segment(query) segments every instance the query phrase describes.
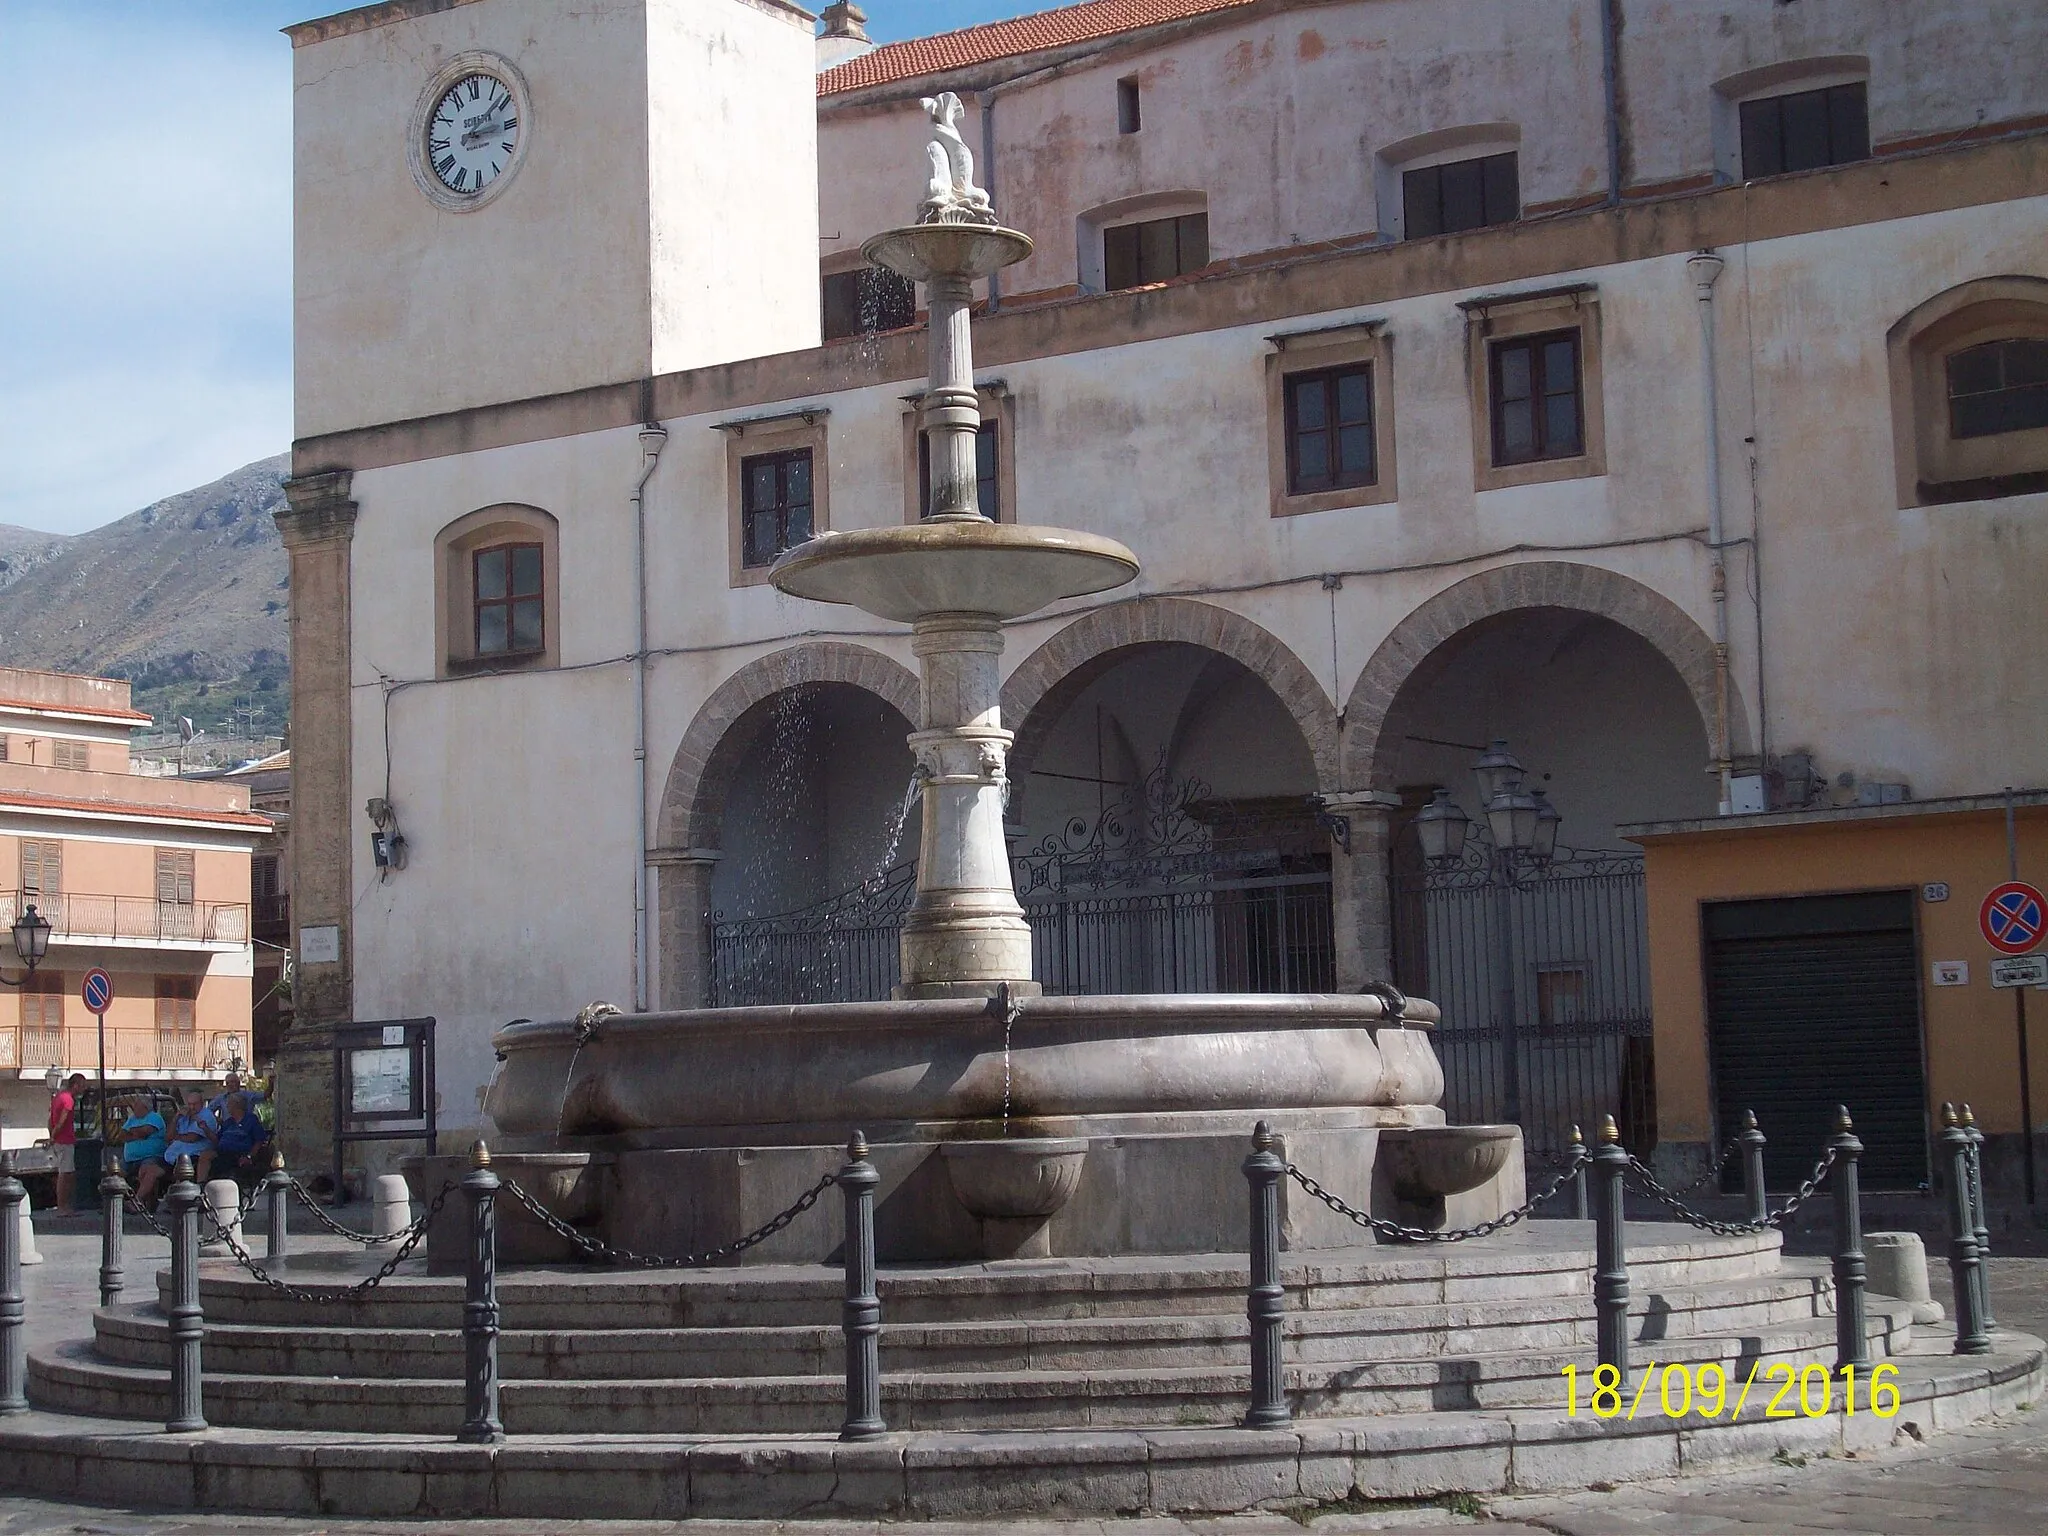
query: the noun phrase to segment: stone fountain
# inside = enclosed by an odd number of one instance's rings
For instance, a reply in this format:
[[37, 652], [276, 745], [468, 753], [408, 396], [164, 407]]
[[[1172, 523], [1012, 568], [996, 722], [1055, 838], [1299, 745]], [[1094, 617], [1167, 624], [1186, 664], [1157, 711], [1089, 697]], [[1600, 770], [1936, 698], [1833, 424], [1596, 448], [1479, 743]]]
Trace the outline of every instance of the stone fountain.
[[[1045, 997], [1032, 975], [1030, 931], [1014, 890], [1003, 827], [1009, 733], [1000, 719], [1002, 624], [1061, 600], [1113, 590], [1138, 576], [1138, 560], [1124, 545], [1091, 532], [993, 523], [978, 509], [970, 309], [973, 283], [1030, 254], [1030, 239], [999, 224], [957, 128], [961, 104], [949, 94], [931, 100], [930, 183], [914, 224], [869, 239], [863, 255], [926, 287], [931, 381], [922, 406], [933, 474], [930, 513], [921, 524], [825, 533], [785, 553], [770, 575], [781, 591], [909, 624], [921, 672], [921, 728], [910, 736], [924, 809], [915, 898], [901, 936], [901, 981], [891, 1002], [748, 1007], [509, 1026], [495, 1040], [502, 1063], [485, 1100], [508, 1165], [530, 1155], [558, 1214], [625, 1246], [669, 1252], [718, 1244], [774, 1213], [838, 1161], [850, 1129], [864, 1129], [883, 1178], [876, 1237], [884, 1261], [1214, 1252], [1241, 1247], [1245, 1214], [1240, 1162], [1254, 1120], [1403, 1221], [1479, 1220], [1521, 1199], [1520, 1133], [1512, 1127], [1448, 1127], [1438, 1107], [1444, 1079], [1428, 1038], [1437, 1010], [1385, 987], [1362, 994]], [[1285, 1224], [1291, 1247], [1355, 1246], [1360, 1232], [1309, 1202], [1295, 1202]], [[746, 1256], [763, 1261], [826, 1257], [835, 1239], [830, 1223], [799, 1223]], [[508, 1260], [568, 1258], [558, 1237], [512, 1220], [501, 1240]]]

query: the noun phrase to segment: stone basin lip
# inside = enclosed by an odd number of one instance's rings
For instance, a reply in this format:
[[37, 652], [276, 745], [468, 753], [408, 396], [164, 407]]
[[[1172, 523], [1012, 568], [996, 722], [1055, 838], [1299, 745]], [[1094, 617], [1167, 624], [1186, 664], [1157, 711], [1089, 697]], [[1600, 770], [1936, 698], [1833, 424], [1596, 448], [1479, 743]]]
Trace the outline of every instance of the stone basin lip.
[[[1389, 1018], [1385, 1001], [1372, 994], [1153, 994], [1021, 997], [1014, 1000], [1013, 1034], [1019, 1026], [1075, 1024], [1123, 1019], [1158, 1032], [1202, 1033], [1220, 1026], [1236, 1029], [1396, 1028], [1431, 1032], [1441, 1018], [1435, 1004], [1411, 997], [1401, 1018]], [[944, 1032], [968, 1037], [1003, 1030], [987, 999], [945, 998], [842, 1003], [764, 1004], [612, 1016], [602, 1021], [591, 1040], [764, 1031], [855, 1034]], [[499, 1052], [555, 1048], [575, 1034], [574, 1020], [520, 1022], [502, 1027], [492, 1038]]]
[[774, 586], [796, 597], [851, 604], [878, 616], [909, 624], [940, 613], [970, 613], [998, 619], [1017, 618], [1061, 599], [1090, 595], [1128, 583], [1140, 573], [1136, 556], [1117, 540], [1078, 530], [983, 521], [956, 521], [823, 532], [783, 553], [769, 572]]

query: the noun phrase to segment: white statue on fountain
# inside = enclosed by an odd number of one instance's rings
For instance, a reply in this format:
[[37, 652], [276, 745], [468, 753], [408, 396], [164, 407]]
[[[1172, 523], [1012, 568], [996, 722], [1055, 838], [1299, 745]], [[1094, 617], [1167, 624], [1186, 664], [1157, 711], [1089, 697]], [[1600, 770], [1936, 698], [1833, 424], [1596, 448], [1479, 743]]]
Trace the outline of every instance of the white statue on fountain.
[[933, 137], [926, 147], [931, 169], [926, 198], [918, 209], [919, 224], [960, 223], [994, 226], [998, 223], [988, 193], [974, 183], [972, 156], [957, 126], [964, 110], [957, 94], [947, 91], [934, 98], [922, 98], [922, 104], [931, 119]]

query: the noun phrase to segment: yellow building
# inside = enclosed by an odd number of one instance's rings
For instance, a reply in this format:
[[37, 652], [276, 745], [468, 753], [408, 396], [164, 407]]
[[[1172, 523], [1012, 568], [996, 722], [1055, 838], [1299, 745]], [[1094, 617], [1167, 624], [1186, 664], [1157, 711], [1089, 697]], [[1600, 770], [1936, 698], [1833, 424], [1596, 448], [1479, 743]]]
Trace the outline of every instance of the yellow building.
[[[250, 1049], [253, 960], [250, 917], [252, 847], [270, 828], [243, 786], [140, 776], [129, 772], [129, 737], [150, 718], [131, 707], [128, 682], [16, 669], [0, 669], [0, 927], [9, 926], [32, 904], [51, 925], [46, 959], [0, 1006], [0, 1130], [6, 1146], [25, 1145], [46, 1133], [48, 1077], [77, 1070], [97, 1076], [100, 1044], [96, 1020], [79, 999], [80, 980], [95, 965], [111, 973], [115, 996], [106, 1016], [105, 1047], [109, 1083], [168, 1083], [217, 1079], [230, 1060]], [[17, 979], [23, 971], [11, 953], [0, 955], [0, 970]]]
[[[1772, 1140], [1767, 1160], [1775, 1189], [1807, 1172], [1838, 1102], [1851, 1107], [1865, 1148], [1865, 1182], [1875, 1188], [1907, 1188], [1938, 1177], [1940, 1106], [1968, 1103], [1988, 1139], [1984, 1174], [1995, 1196], [2019, 1200], [2025, 1189], [2020, 1020], [2031, 1007], [2028, 1097], [2037, 1126], [2048, 1106], [2048, 990], [1993, 986], [1995, 951], [1978, 927], [1983, 902], [2015, 869], [2038, 884], [2048, 878], [2048, 791], [1661, 823], [1625, 829], [1644, 848], [1656, 1077], [1656, 1131], [1660, 1161], [1683, 1177], [1738, 1129], [1751, 1108]], [[2048, 1177], [2048, 1137], [2037, 1136], [2036, 1178]]]

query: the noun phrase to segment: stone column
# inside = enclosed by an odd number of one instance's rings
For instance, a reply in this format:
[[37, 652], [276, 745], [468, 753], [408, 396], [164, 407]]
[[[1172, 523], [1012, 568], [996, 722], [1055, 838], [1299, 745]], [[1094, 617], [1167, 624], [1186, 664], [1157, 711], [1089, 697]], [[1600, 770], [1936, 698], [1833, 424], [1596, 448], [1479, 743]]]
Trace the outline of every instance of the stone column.
[[1349, 826], [1349, 847], [1338, 835], [1331, 836], [1332, 895], [1336, 985], [1339, 991], [1353, 992], [1369, 980], [1391, 980], [1391, 895], [1389, 885], [1392, 815], [1401, 802], [1392, 794], [1375, 791], [1340, 791], [1321, 796], [1324, 809]]
[[913, 648], [922, 670], [921, 716], [926, 728], [908, 736], [922, 782], [922, 823], [916, 894], [901, 935], [901, 997], [993, 995], [997, 984], [1008, 983], [1014, 993], [1033, 995], [1030, 930], [1014, 891], [1003, 821], [1007, 753], [1013, 736], [1000, 726], [1000, 657], [1003, 641], [998, 621], [990, 615], [952, 613], [921, 617], [914, 626]]
[[980, 519], [976, 465], [976, 436], [980, 423], [979, 400], [973, 385], [970, 326], [971, 276], [940, 272], [927, 281], [929, 387], [922, 403], [922, 424], [929, 441], [931, 504], [923, 510], [931, 520]]
[[284, 482], [289, 507], [275, 515], [289, 561], [292, 732], [290, 873], [294, 986], [293, 1023], [280, 1044], [278, 1095], [279, 1138], [289, 1165], [307, 1170], [328, 1168], [332, 1155], [333, 1112], [332, 1027], [352, 1017], [351, 842], [351, 548], [358, 507], [350, 498], [351, 471], [299, 475]]
[[657, 872], [656, 902], [658, 919], [659, 1005], [665, 1011], [711, 1006], [711, 950], [709, 924], [713, 874], [721, 855], [716, 849], [668, 848], [652, 850], [647, 859]]

